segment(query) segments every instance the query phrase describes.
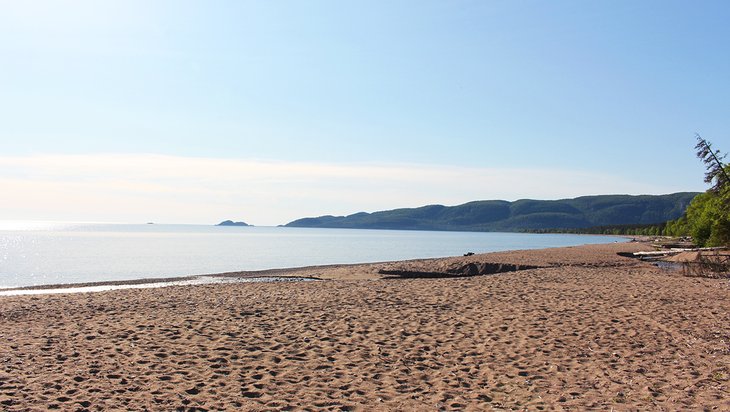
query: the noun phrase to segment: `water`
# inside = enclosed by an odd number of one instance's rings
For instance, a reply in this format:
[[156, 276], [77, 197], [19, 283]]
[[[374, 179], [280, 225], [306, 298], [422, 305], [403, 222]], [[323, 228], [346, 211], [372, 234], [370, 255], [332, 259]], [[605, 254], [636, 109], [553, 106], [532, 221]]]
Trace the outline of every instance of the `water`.
[[461, 255], [467, 252], [478, 253], [505, 250], [558, 247], [592, 243], [612, 243], [621, 238], [581, 235], [450, 232], [323, 229], [269, 227], [227, 227], [188, 225], [71, 224], [66, 223], [0, 222], [0, 288], [40, 285], [96, 282], [182, 276], [317, 265], [372, 262]]
[[204, 276], [199, 276], [191, 278], [181, 278], [182, 280], [125, 284], [105, 284], [86, 286], [78, 286], [58, 287], [35, 289], [0, 289], [0, 296], [12, 296], [56, 294], [77, 293], [98, 292], [114, 290], [159, 288], [171, 286], [186, 286], [231, 283], [280, 282], [290, 282], [313, 281], [318, 280], [313, 278], [281, 277], [254, 277], [250, 278], [228, 277]]

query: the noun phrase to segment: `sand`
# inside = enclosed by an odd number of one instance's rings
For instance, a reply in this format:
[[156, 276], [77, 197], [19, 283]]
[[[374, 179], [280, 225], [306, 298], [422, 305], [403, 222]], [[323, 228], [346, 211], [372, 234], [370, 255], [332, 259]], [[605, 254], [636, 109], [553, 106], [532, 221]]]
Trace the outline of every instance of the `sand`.
[[[730, 283], [726, 280], [683, 277], [640, 261], [618, 256], [616, 252], [646, 250], [647, 246], [633, 242], [608, 245], [512, 252], [443, 259], [282, 271], [286, 274], [319, 276], [335, 280], [313, 282], [228, 284], [123, 290], [84, 294], [2, 297], [0, 303], [0, 409], [11, 411], [30, 410], [571, 410], [730, 410]], [[439, 279], [382, 279], [379, 269], [440, 271], [471, 262], [492, 262], [542, 266], [536, 269], [476, 277]]]

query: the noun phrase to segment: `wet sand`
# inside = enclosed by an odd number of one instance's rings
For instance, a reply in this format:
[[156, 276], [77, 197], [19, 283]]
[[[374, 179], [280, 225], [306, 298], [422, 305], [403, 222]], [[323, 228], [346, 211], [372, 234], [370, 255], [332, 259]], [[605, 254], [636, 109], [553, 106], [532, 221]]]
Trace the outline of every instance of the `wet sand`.
[[[401, 262], [282, 270], [274, 274], [332, 279], [318, 282], [239, 283], [124, 290], [79, 294], [0, 297], [0, 409], [6, 410], [331, 410], [730, 410], [730, 283], [726, 280], [689, 278], [616, 253], [649, 249], [636, 242]], [[485, 276], [439, 279], [384, 279], [379, 270], [441, 272], [479, 262], [537, 266], [541, 268]]]

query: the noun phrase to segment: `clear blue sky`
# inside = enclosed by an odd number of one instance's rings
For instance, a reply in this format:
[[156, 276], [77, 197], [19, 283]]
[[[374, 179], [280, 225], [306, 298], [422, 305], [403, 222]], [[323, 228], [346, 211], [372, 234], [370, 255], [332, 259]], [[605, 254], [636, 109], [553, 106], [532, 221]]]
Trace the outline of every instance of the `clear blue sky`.
[[[179, 190], [189, 187], [189, 210], [174, 216], [175, 221], [204, 222], [236, 217], [265, 225], [313, 214], [340, 214], [434, 203], [453, 204], [476, 199], [556, 198], [576, 195], [704, 190], [702, 164], [693, 156], [694, 132], [699, 132], [723, 151], [730, 151], [730, 1], [150, 1], [0, 1], [0, 182], [18, 191], [10, 205], [0, 206], [0, 219], [32, 219], [165, 220]], [[419, 170], [418, 176], [447, 176], [455, 167], [454, 180], [476, 176], [471, 187], [449, 192], [456, 182], [433, 184], [416, 176], [390, 188], [390, 175]], [[145, 204], [136, 214], [109, 207], [106, 214], [96, 210], [113, 199], [93, 195], [96, 189], [119, 184], [131, 194], [113, 198], [127, 209]], [[218, 187], [213, 201], [207, 191], [215, 177], [195, 175], [193, 168], [252, 174]], [[56, 208], [28, 207], [43, 200], [44, 187], [53, 186], [62, 199]], [[500, 185], [514, 171], [534, 183]], [[146, 165], [143, 174], [133, 180], [124, 165]], [[150, 199], [166, 191], [178, 192], [156, 203]], [[156, 167], [144, 162], [152, 156], [163, 156]], [[233, 165], [228, 170], [207, 167], [215, 163]], [[332, 177], [341, 166], [348, 171]], [[174, 174], [175, 190], [168, 184]]]

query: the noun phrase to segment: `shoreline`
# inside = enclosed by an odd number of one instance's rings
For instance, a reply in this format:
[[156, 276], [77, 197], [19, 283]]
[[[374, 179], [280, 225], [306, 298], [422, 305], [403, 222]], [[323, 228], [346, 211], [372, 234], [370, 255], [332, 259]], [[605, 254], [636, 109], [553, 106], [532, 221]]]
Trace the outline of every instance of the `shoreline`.
[[[200, 242], [209, 238], [205, 237], [198, 236], [198, 232], [187, 232], [181, 237], [175, 232], [175, 242], [182, 241], [183, 249], [198, 245], [184, 260], [173, 251], [169, 231], [163, 230], [161, 249], [136, 250], [120, 242], [114, 231], [102, 237], [108, 241], [101, 242], [104, 246], [97, 252], [93, 246], [81, 247], [96, 237], [81, 230], [81, 240], [62, 255], [52, 251], [42, 252], [59, 234], [41, 238], [38, 254], [48, 253], [52, 257], [39, 264], [32, 259], [20, 259], [22, 248], [11, 255], [0, 282], [0, 291], [63, 288], [79, 286], [128, 285], [179, 281], [191, 281], [201, 276], [246, 272], [285, 271], [312, 266], [368, 264], [407, 259], [454, 256], [470, 251], [481, 251], [487, 253], [496, 249], [504, 249], [566, 246], [572, 243], [614, 242], [626, 239], [612, 236], [547, 235], [541, 236], [567, 236], [554, 239], [528, 234], [524, 242], [507, 237], [498, 239], [488, 234], [478, 234], [473, 238], [469, 236], [455, 240], [439, 231], [437, 236], [420, 241], [414, 239], [416, 246], [401, 244], [403, 233], [392, 235], [393, 230], [374, 238], [383, 240], [387, 246], [361, 248], [353, 239], [374, 240], [360, 232], [347, 236], [346, 249], [329, 241], [317, 243], [315, 247], [305, 247], [302, 253], [287, 253], [286, 248], [270, 248], [281, 243], [278, 239], [271, 245], [268, 232], [232, 239], [217, 235], [211, 238], [215, 247]], [[233, 248], [234, 244], [248, 245], [258, 237], [263, 235], [266, 247], [247, 247], [244, 254]], [[144, 244], [159, 235], [150, 237], [131, 230], [132, 237]], [[118, 256], [114, 244], [124, 251]]]
[[[318, 268], [326, 282], [229, 283], [60, 295], [13, 296], [0, 299], [0, 334], [6, 344], [0, 346], [0, 409], [11, 411], [56, 409], [65, 410], [293, 410], [312, 409], [360, 411], [375, 410], [730, 410], [730, 283], [726, 280], [684, 277], [639, 260], [617, 255], [651, 248], [642, 243], [615, 243], [351, 266]], [[538, 268], [485, 276], [427, 279], [398, 279], [370, 278], [381, 269], [443, 272], [450, 268], [477, 262], [531, 265]]]
[[[276, 268], [256, 270], [249, 270], [153, 278], [143, 278], [123, 280], [114, 280], [90, 282], [80, 282], [48, 284], [0, 288], [0, 299], [4, 296], [18, 296], [13, 292], [36, 291], [50, 290], [50, 293], [63, 293], [54, 291], [63, 289], [69, 291], [64, 293], [86, 293], [84, 290], [76, 291], [72, 289], [97, 288], [101, 291], [115, 289], [119, 287], [138, 288], [164, 287], [154, 285], [165, 284], [173, 285], [189, 283], [191, 285], [199, 284], [216, 283], [215, 281], [206, 282], [205, 279], [214, 278], [239, 278], [243, 280], [259, 278], [300, 278], [324, 280], [329, 278], [318, 278], [323, 272], [328, 274], [350, 270], [360, 273], [365, 269], [369, 275], [356, 277], [336, 276], [332, 279], [350, 278], [355, 279], [377, 279], [382, 277], [373, 272], [374, 268], [380, 269], [384, 267], [389, 267], [400, 262], [420, 262], [426, 264], [431, 262], [460, 259], [458, 256], [423, 258], [389, 261], [317, 265], [283, 268]], [[477, 253], [473, 255], [474, 259], [482, 259], [490, 255], [511, 252], [524, 252], [544, 249], [516, 249], [496, 252]], [[590, 236], [599, 236], [625, 239], [624, 243], [649, 243], [644, 240], [637, 240], [636, 237], [594, 234]], [[554, 247], [549, 249], [559, 249], [564, 247]], [[107, 286], [111, 289], [101, 289]], [[577, 246], [590, 246], [590, 244]]]

